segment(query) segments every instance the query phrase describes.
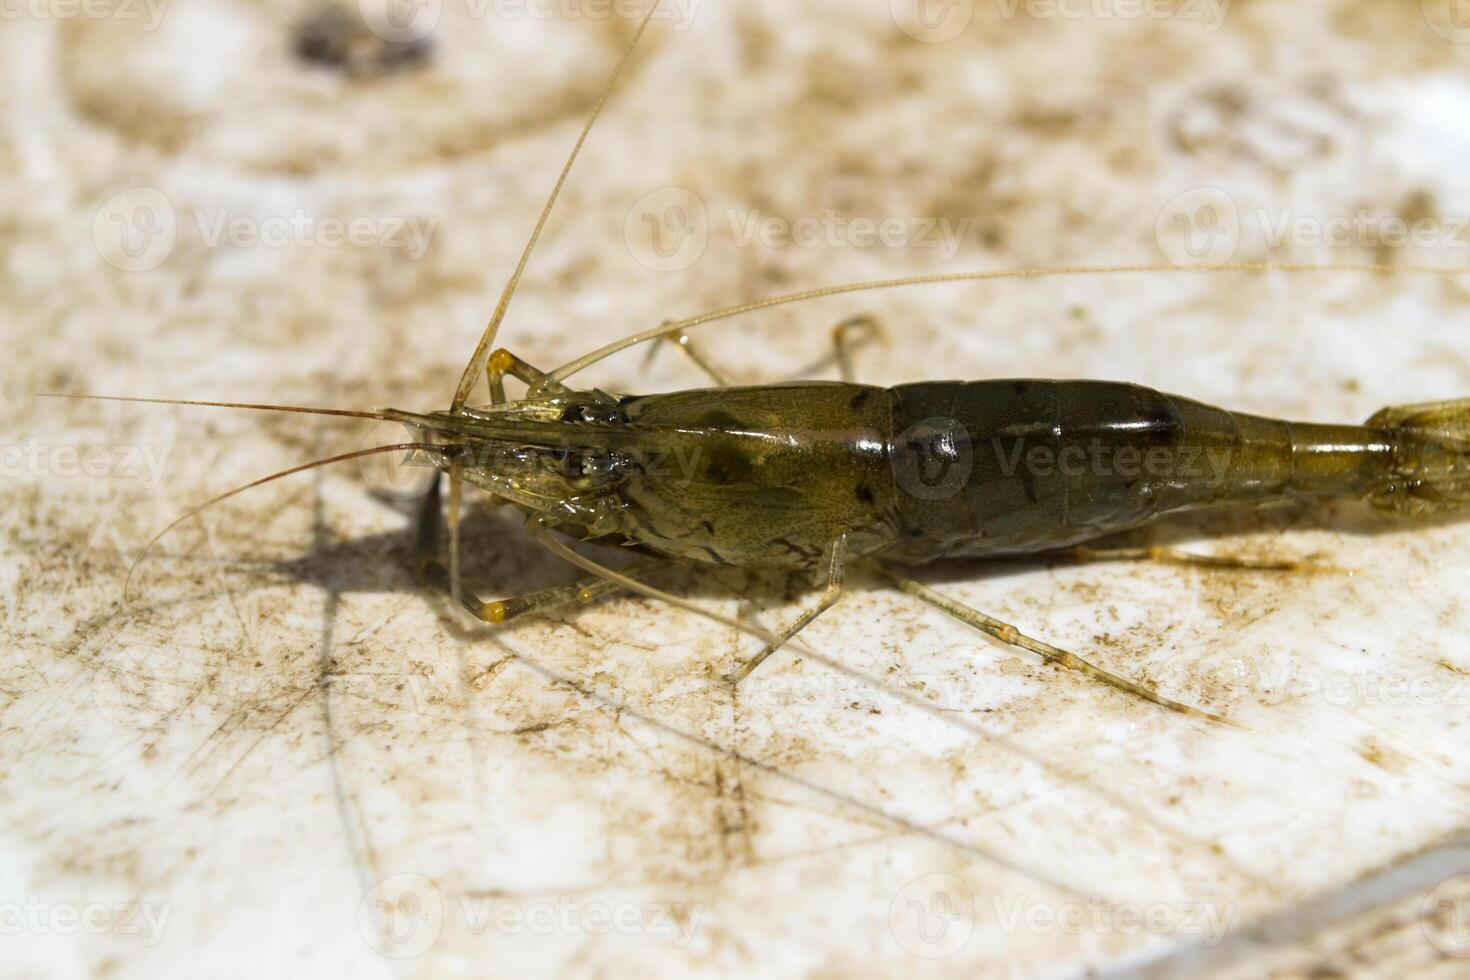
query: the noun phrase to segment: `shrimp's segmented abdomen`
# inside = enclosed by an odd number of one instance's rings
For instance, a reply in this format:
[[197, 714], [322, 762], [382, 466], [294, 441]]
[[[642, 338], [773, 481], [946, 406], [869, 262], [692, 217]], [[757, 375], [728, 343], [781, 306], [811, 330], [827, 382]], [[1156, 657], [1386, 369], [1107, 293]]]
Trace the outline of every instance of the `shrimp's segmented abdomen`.
[[1210, 506], [1248, 506], [1313, 495], [1369, 497], [1390, 479], [1396, 446], [1393, 434], [1379, 427], [1302, 424], [1232, 412], [1132, 384], [1084, 381], [1001, 380], [906, 385], [891, 389], [894, 434], [892, 447], [901, 533], [889, 557], [919, 562], [939, 557], [1030, 553], [1065, 547], [1140, 525], [1167, 512]]

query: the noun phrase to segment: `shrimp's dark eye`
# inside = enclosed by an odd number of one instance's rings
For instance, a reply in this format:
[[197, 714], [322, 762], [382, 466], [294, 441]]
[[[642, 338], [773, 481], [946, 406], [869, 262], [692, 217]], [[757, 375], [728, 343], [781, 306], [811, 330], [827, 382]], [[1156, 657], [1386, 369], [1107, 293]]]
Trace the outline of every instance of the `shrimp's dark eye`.
[[589, 489], [615, 482], [624, 476], [627, 464], [625, 459], [617, 453], [600, 451], [570, 451], [559, 455], [559, 467], [560, 475], [578, 489]]
[[562, 415], [562, 421], [602, 424], [608, 425], [623, 423], [627, 418], [618, 406], [600, 401], [575, 402], [567, 406]]

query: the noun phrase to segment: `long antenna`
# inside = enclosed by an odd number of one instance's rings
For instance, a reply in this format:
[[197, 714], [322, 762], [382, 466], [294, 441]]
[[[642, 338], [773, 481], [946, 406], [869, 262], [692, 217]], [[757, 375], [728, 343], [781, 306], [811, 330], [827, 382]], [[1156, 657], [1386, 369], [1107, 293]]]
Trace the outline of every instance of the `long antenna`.
[[138, 566], [154, 545], [174, 528], [184, 521], [223, 501], [246, 491], [283, 478], [316, 468], [388, 452], [432, 449], [439, 448], [427, 443], [403, 443], [347, 453], [302, 464], [267, 476], [234, 488], [188, 510], [172, 521], [149, 540], [130, 565], [123, 587], [123, 601], [126, 606], [129, 585]]
[[1156, 264], [1043, 267], [928, 275], [856, 282], [817, 288], [758, 300], [676, 321], [668, 321], [659, 326], [636, 333], [584, 355], [548, 373], [544, 384], [559, 383], [597, 362], [631, 347], [701, 325], [771, 308], [830, 296], [911, 286], [1017, 278], [1038, 278], [1069, 275], [1141, 273], [1257, 272], [1319, 273], [1360, 272], [1437, 275], [1461, 275], [1470, 273], [1470, 269], [1374, 264], [1325, 264], [1256, 262], [1229, 264], [1220, 266]]
[[380, 413], [348, 410], [266, 404], [170, 399], [82, 394], [50, 393], [36, 393], [35, 397], [57, 399], [103, 401], [146, 404], [239, 409], [260, 411], [360, 418], [381, 421], [390, 421], [388, 417]]
[[451, 413], [459, 414], [484, 368], [484, 359], [496, 336], [533, 251], [563, 187], [593, 126], [599, 117], [645, 31], [663, 1], [656, 0], [643, 17], [633, 37], [624, 49], [564, 165], [512, 275], [503, 290], [496, 307], [463, 373], [450, 408]]

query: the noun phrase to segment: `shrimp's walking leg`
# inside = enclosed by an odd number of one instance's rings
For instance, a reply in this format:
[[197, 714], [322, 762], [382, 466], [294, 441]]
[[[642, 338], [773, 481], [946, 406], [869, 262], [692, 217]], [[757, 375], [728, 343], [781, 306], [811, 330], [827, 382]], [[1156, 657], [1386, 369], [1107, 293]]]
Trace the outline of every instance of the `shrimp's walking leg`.
[[[686, 330], [673, 334], [665, 335], [664, 339], [683, 353], [693, 364], [719, 387], [730, 387], [736, 384], [735, 380], [712, 363], [695, 345]], [[675, 321], [665, 320], [665, 325]]]
[[491, 354], [486, 366], [486, 376], [492, 404], [502, 404], [507, 401], [504, 385], [504, 377], [508, 374], [542, 393], [566, 391], [565, 387], [559, 383], [547, 385], [546, 374], [504, 348], [499, 348]]
[[[600, 578], [588, 577], [567, 585], [553, 586], [521, 595], [487, 602], [469, 591], [462, 592], [459, 603], [470, 615], [490, 625], [502, 625], [527, 616], [543, 615], [574, 605], [585, 606], [620, 591], [622, 586]], [[426, 583], [448, 594], [452, 594], [449, 572], [437, 561], [429, 561], [422, 566], [421, 576]], [[651, 559], [641, 559], [629, 565], [626, 571], [640, 571], [655, 564]]]
[[[855, 382], [855, 372], [852, 361], [852, 351], [857, 347], [884, 336], [876, 318], [865, 313], [845, 320], [833, 329], [833, 350], [831, 354], [802, 371], [803, 377], [815, 374], [835, 363], [842, 381], [850, 383]], [[686, 330], [664, 336], [666, 340], [675, 346], [719, 387], [735, 386], [736, 381], [710, 361], [694, 343]]]
[[703, 608], [692, 602], [646, 584], [621, 571], [614, 570], [578, 553], [556, 539], [550, 531], [544, 516], [532, 514], [526, 519], [527, 534], [554, 554], [608, 582], [702, 616], [712, 621], [755, 636], [767, 641], [768, 646], [747, 666], [733, 675], [735, 680], [744, 676], [773, 652], [782, 646], [819, 615], [834, 604], [840, 596], [847, 549], [847, 529], [841, 529], [829, 547], [827, 558], [828, 587], [822, 601], [783, 633], [774, 634], [755, 625], [738, 621]]
[[1309, 559], [1260, 559], [1236, 556], [1223, 556], [1199, 554], [1172, 548], [1158, 546], [1133, 548], [1095, 549], [1083, 545], [1060, 554], [1084, 563], [1116, 561], [1149, 561], [1171, 564], [1217, 568], [1268, 571], [1324, 571], [1330, 569]]
[[[620, 591], [621, 585], [599, 577], [587, 577], [570, 584], [550, 587], [514, 597], [486, 602], [471, 592], [456, 588], [453, 570], [442, 565], [436, 558], [440, 535], [440, 482], [436, 479], [426, 496], [418, 527], [416, 545], [416, 572], [421, 582], [443, 592], [475, 618], [493, 625], [498, 625], [531, 615], [545, 614], [574, 604], [587, 605]], [[652, 558], [638, 558], [627, 566], [625, 572], [640, 572], [659, 564]]]
[[446, 570], [438, 561], [437, 557], [442, 531], [442, 516], [441, 481], [437, 475], [431, 484], [420, 508], [416, 531], [415, 574], [420, 581], [438, 586], [451, 596], [453, 602], [474, 612], [469, 600], [464, 596], [459, 576], [458, 511], [460, 502], [456, 478], [461, 476], [456, 465], [451, 469], [449, 566]]
[[625, 573], [611, 568], [575, 551], [556, 539], [550, 530], [546, 518], [542, 515], [533, 514], [527, 517], [525, 528], [528, 535], [548, 550], [570, 563], [609, 583], [702, 616], [738, 631], [757, 636], [770, 642], [775, 640], [776, 636], [756, 626], [726, 617], [666, 591], [651, 586]]
[[855, 381], [856, 375], [852, 360], [852, 352], [856, 347], [883, 338], [883, 331], [876, 318], [869, 314], [861, 314], [844, 321], [834, 328], [832, 336], [834, 350], [832, 355], [836, 363], [842, 381], [851, 383]]
[[846, 557], [847, 531], [843, 528], [828, 547], [825, 564], [826, 584], [823, 596], [815, 605], [803, 613], [787, 628], [771, 639], [766, 646], [747, 662], [724, 676], [730, 683], [739, 683], [767, 659], [823, 613], [830, 609], [840, 599], [843, 588]]
[[1225, 718], [1165, 697], [1148, 688], [1104, 670], [1073, 654], [1023, 634], [1015, 627], [997, 620], [947, 597], [910, 578], [902, 575], [885, 566], [877, 565], [878, 573], [902, 591], [962, 622], [1007, 644], [1035, 653], [1049, 663], [1081, 672], [1118, 689], [1179, 713], [1239, 727]]
[[[544, 373], [503, 347], [493, 352], [486, 364], [486, 376], [491, 404], [502, 404], [507, 401], [503, 378], [508, 374], [526, 383], [533, 391], [539, 393], [564, 391], [566, 387], [558, 383], [548, 383]], [[461, 577], [460, 524], [463, 481], [463, 464], [461, 458], [454, 458], [449, 473], [449, 591], [455, 603], [470, 608], [462, 591]], [[437, 515], [437, 480], [435, 490], [431, 495]]]

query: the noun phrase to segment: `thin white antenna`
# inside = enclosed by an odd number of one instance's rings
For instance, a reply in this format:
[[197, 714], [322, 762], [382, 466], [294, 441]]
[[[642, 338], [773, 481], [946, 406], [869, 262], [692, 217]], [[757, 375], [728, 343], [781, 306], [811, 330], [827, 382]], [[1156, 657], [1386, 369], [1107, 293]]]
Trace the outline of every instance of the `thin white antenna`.
[[582, 148], [651, 20], [659, 8], [662, 0], [656, 0], [643, 17], [633, 37], [627, 45], [604, 87], [571, 152], [563, 167], [513, 273], [503, 290], [496, 307], [464, 371], [451, 405], [450, 412], [456, 414], [461, 411], [484, 368], [484, 360], [495, 338], [532, 253]]
[[857, 282], [824, 287], [758, 300], [676, 321], [670, 321], [621, 339], [580, 357], [548, 373], [545, 384], [558, 383], [603, 359], [637, 345], [701, 325], [775, 307], [836, 295], [912, 286], [1018, 278], [1037, 278], [1068, 275], [1143, 273], [1266, 272], [1309, 273], [1364, 272], [1429, 275], [1462, 275], [1470, 273], [1470, 269], [1372, 264], [1341, 264], [1321, 265], [1294, 263], [1257, 262], [1210, 266], [1155, 264], [1045, 267], [929, 275]]

